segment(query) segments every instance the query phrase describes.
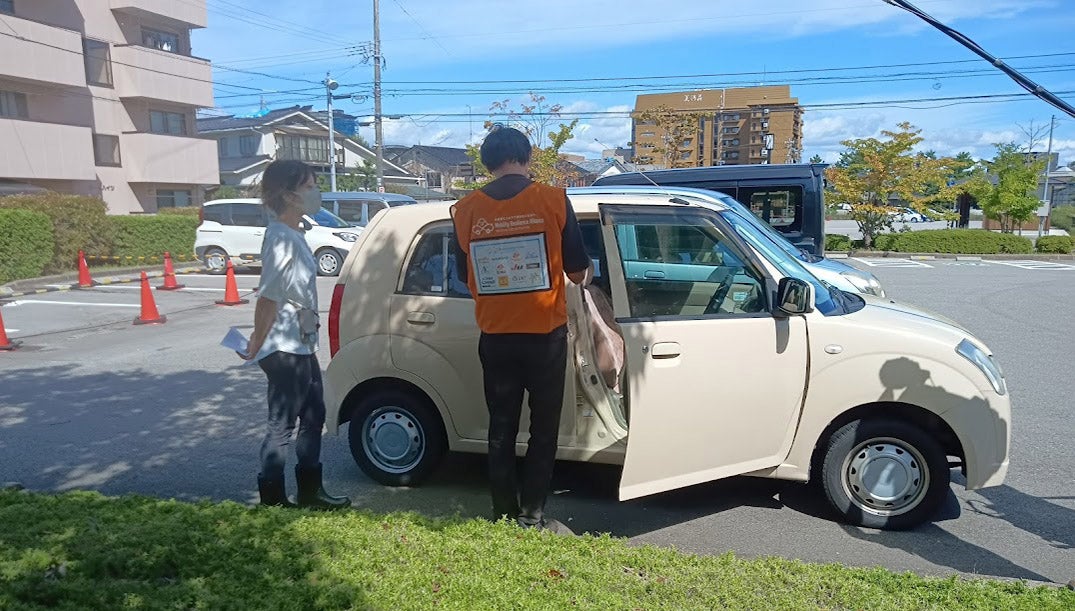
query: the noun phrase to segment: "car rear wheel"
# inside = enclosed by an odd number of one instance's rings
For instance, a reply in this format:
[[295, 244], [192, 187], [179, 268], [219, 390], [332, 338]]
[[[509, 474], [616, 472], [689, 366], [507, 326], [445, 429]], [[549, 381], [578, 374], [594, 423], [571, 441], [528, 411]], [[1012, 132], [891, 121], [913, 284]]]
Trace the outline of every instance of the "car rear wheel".
[[211, 247], [206, 250], [203, 255], [203, 262], [209, 273], [224, 273], [226, 269], [226, 265], [229, 258], [224, 250], [216, 247]]
[[349, 444], [353, 458], [365, 474], [382, 484], [392, 486], [407, 486], [417, 484], [428, 476], [440, 461], [447, 447], [445, 430], [439, 414], [427, 401], [408, 392], [397, 390], [383, 390], [374, 392], [362, 400], [351, 415], [349, 427]]
[[933, 437], [912, 423], [884, 418], [854, 421], [838, 429], [829, 440], [822, 468], [822, 484], [831, 507], [844, 522], [859, 526], [891, 530], [912, 528], [927, 521], [934, 515], [948, 493], [950, 480], [950, 469], [944, 449]]
[[342, 257], [335, 249], [329, 248], [325, 248], [316, 253], [318, 269], [318, 274], [324, 276], [334, 276], [339, 274], [343, 261]]

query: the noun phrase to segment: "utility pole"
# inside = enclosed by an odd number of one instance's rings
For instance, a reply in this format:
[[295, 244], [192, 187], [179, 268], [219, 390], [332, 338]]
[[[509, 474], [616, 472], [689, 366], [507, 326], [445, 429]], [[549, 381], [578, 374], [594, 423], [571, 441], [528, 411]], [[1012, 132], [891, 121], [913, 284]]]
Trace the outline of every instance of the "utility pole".
[[1051, 203], [1048, 195], [1049, 181], [1049, 175], [1051, 159], [1051, 152], [1053, 141], [1053, 134], [1056, 118], [1054, 114], [1051, 117], [1048, 144], [1046, 156], [1046, 162], [1044, 172], [1044, 176], [1042, 196], [1042, 206], [1039, 212], [1044, 212], [1044, 216], [1039, 213], [1039, 228], [1038, 237], [1040, 238], [1044, 232], [1044, 228], [1045, 222], [1051, 212]]
[[376, 179], [378, 192], [384, 192], [383, 147], [382, 111], [381, 100], [381, 65], [382, 61], [380, 44], [379, 21], [379, 0], [373, 0], [374, 15], [373, 22], [374, 33], [373, 46], [374, 74], [374, 110], [376, 150]]
[[330, 176], [330, 191], [337, 192], [336, 161], [334, 135], [334, 113], [332, 104], [333, 96], [333, 91], [338, 87], [338, 83], [330, 78], [330, 73], [327, 72], [324, 83], [326, 87], [327, 104], [329, 139], [329, 154]]

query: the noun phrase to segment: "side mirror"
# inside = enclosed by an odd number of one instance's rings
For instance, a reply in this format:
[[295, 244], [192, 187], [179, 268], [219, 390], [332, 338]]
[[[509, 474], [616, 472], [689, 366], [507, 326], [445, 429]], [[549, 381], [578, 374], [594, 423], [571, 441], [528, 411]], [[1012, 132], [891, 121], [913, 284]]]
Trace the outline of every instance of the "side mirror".
[[301, 227], [304, 231], [308, 231], [312, 229], [313, 225], [308, 221], [304, 218], [302, 218], [299, 223]]
[[807, 282], [797, 278], [785, 277], [779, 281], [777, 293], [777, 309], [782, 313], [788, 315], [799, 315], [808, 313], [812, 311], [813, 287]]

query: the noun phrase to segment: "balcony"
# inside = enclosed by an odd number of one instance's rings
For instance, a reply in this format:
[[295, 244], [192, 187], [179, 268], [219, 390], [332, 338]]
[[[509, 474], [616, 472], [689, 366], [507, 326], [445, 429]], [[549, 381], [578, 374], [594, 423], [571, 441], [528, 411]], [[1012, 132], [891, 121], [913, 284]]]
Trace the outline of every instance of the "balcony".
[[111, 6], [112, 10], [132, 15], [141, 20], [149, 19], [154, 20], [162, 17], [176, 21], [194, 28], [203, 28], [207, 26], [207, 12], [205, 0], [111, 0]]
[[11, 29], [0, 28], [0, 63], [0, 76], [15, 79], [33, 81], [68, 87], [81, 88], [86, 86], [86, 79], [81, 35], [77, 32], [4, 14], [4, 21]]
[[96, 180], [91, 128], [0, 118], [0, 142], [5, 143], [0, 148], [0, 175], [6, 178], [52, 180]]
[[120, 136], [120, 146], [123, 167], [127, 170], [128, 180], [133, 183], [209, 184], [218, 184], [220, 180], [216, 141], [197, 138], [145, 133], [127, 133]]
[[160, 100], [178, 104], [202, 107], [213, 106], [213, 99], [211, 66], [209, 61], [189, 56], [185, 56], [140, 46], [129, 45], [125, 46], [114, 46], [112, 50], [113, 70], [117, 94], [122, 98], [134, 98]]

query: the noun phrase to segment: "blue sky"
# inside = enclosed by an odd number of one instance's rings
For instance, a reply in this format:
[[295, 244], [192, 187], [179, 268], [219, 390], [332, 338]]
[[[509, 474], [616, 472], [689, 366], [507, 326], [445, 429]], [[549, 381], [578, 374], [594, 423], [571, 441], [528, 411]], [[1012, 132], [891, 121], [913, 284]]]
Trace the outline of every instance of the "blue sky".
[[[995, 142], [1027, 142], [1026, 128], [1047, 126], [1051, 114], [1058, 117], [1053, 144], [1063, 163], [1075, 161], [1075, 121], [1035, 98], [1010, 101], [898, 103], [892, 101], [1024, 93], [1015, 83], [945, 35], [881, 0], [768, 0], [762, 4], [738, 1], [543, 0], [489, 1], [381, 0], [382, 51], [385, 58], [383, 114], [406, 116], [385, 122], [385, 144], [436, 144], [456, 147], [480, 139], [491, 103], [510, 98], [516, 107], [531, 90], [583, 117], [566, 151], [598, 158], [604, 146], [623, 145], [630, 139], [630, 120], [624, 117], [640, 93], [792, 82], [792, 94], [806, 105], [804, 151], [834, 161], [844, 139], [875, 136], [905, 120], [923, 129], [924, 147], [947, 155], [966, 150], [978, 157], [990, 157]], [[194, 54], [213, 61], [219, 112], [246, 114], [258, 111], [262, 95], [270, 108], [298, 104], [326, 105], [320, 82], [328, 70], [342, 84], [337, 93], [370, 94], [373, 69], [356, 50], [372, 41], [372, 2], [253, 0], [208, 0], [209, 28], [194, 32]], [[1075, 0], [914, 0], [915, 5], [959, 30], [1054, 92], [1075, 91]], [[372, 100], [337, 100], [337, 108], [362, 116], [372, 115]], [[833, 108], [824, 105], [864, 102], [869, 106]], [[1060, 95], [1075, 104], [1075, 92]], [[372, 128], [362, 132], [372, 142]]]

